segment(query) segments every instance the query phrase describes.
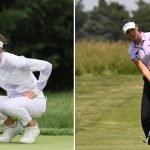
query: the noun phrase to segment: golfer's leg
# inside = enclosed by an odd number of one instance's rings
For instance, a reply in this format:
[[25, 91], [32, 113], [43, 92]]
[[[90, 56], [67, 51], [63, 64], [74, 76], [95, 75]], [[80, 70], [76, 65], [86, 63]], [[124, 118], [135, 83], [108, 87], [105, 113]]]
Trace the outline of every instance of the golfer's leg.
[[3, 133], [0, 137], [0, 142], [11, 142], [11, 141], [22, 129], [20, 125], [20, 124], [17, 123], [5, 113], [5, 105], [9, 99], [8, 98], [7, 96], [0, 96], [0, 124], [4, 124], [7, 125], [7, 129], [6, 127]]
[[[7, 107], [7, 111], [8, 115], [16, 118], [21, 121], [23, 125], [27, 125], [33, 121], [32, 118], [33, 117], [39, 117], [45, 112], [46, 104], [46, 100], [44, 99], [38, 98], [30, 99], [26, 97], [20, 97], [12, 99], [8, 102], [6, 109]], [[40, 131], [37, 123], [33, 126], [27, 126], [25, 129], [24, 135], [20, 140], [21, 143], [34, 143], [36, 139], [40, 133]]]
[[5, 120], [7, 120], [7, 116], [3, 114], [0, 112], [0, 125], [4, 124]]
[[148, 96], [146, 91], [145, 90], [144, 88], [142, 98], [141, 113], [141, 118], [142, 126], [146, 137], [147, 139], [150, 129], [150, 101], [149, 96]]
[[1, 126], [8, 117], [9, 116], [5, 116], [7, 115], [4, 113], [4, 106], [5, 102], [9, 99], [8, 98], [7, 96], [0, 96], [0, 124]]
[[32, 117], [35, 118], [42, 116], [42, 115], [45, 111], [46, 105], [46, 100], [44, 99], [37, 99], [39, 98], [30, 99], [26, 97], [17, 97], [19, 98], [15, 98], [11, 99], [5, 103], [5, 110], [6, 114], [17, 119], [21, 121], [24, 126], [26, 126], [28, 122], [30, 122], [32, 119]]
[[32, 119], [27, 110], [23, 107], [21, 107], [19, 102], [20, 100], [23, 104], [25, 102], [21, 100], [22, 96], [21, 98], [16, 98], [10, 99], [5, 103], [4, 110], [5, 114], [7, 114], [7, 115], [16, 119], [20, 121], [23, 126], [26, 126], [28, 122], [30, 122]]

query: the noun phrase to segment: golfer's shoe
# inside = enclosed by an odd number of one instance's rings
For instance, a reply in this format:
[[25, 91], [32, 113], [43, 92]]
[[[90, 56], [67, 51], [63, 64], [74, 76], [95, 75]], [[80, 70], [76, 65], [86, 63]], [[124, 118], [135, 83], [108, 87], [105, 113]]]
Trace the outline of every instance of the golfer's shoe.
[[17, 134], [21, 133], [23, 129], [19, 122], [17, 122], [15, 123], [17, 124], [12, 127], [7, 126], [5, 129], [3, 134], [2, 135], [1, 137], [0, 135], [0, 142], [5, 142], [6, 143], [11, 142], [11, 141]]
[[143, 143], [148, 143], [147, 138], [146, 140], [142, 140]]
[[23, 136], [20, 140], [20, 143], [29, 144], [35, 143], [36, 139], [40, 133], [40, 130], [37, 124], [35, 126], [31, 127], [29, 127], [25, 128], [25, 131]]
[[144, 139], [143, 142], [148, 143], [146, 144], [150, 145], [150, 132], [149, 132], [148, 136], [145, 141]]

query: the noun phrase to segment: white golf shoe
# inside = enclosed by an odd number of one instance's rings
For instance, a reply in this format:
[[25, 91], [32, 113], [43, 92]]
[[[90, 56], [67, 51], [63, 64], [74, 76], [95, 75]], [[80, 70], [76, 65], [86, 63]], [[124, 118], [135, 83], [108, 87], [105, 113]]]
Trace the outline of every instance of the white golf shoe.
[[26, 144], [30, 144], [35, 143], [36, 139], [40, 133], [40, 130], [37, 124], [35, 126], [31, 127], [29, 127], [25, 128], [25, 131], [23, 137], [20, 139], [20, 143]]
[[6, 143], [11, 142], [11, 141], [17, 134], [21, 133], [23, 129], [19, 122], [17, 122], [15, 123], [17, 124], [12, 127], [7, 126], [5, 129], [4, 133], [3, 133], [1, 137], [0, 135], [0, 142], [5, 142]]

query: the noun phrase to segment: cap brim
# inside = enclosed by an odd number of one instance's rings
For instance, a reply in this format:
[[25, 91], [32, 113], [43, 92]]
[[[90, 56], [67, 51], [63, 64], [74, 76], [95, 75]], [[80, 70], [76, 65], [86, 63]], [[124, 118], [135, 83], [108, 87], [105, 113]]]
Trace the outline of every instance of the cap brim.
[[128, 31], [126, 30], [133, 29], [136, 27], [136, 26], [134, 22], [128, 22], [130, 23], [126, 23], [123, 27], [122, 29], [124, 33], [124, 34]]

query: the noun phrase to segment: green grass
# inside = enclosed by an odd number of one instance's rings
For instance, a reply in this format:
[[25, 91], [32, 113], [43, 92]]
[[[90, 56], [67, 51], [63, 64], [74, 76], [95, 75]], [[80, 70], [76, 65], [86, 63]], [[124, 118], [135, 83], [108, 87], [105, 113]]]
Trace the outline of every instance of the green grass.
[[130, 45], [130, 43], [121, 41], [117, 42], [101, 41], [103, 40], [95, 41], [91, 41], [81, 40], [76, 42], [76, 70], [75, 68], [76, 75], [80, 75], [91, 74], [95, 75], [108, 74], [133, 74], [138, 73], [138, 71], [134, 65], [129, 59], [128, 54], [128, 49]]
[[55, 93], [46, 92], [45, 94], [47, 97], [47, 108], [45, 114], [41, 117], [43, 118], [38, 119], [39, 124], [41, 128], [56, 128], [60, 129], [63, 128], [67, 128], [72, 129], [73, 127], [73, 91], [67, 91], [63, 92], [59, 92]]
[[88, 75], [86, 76], [76, 77], [76, 136], [75, 134], [76, 140], [76, 150], [148, 150], [149, 146], [141, 141], [144, 139], [144, 134], [141, 126], [140, 117], [140, 109], [142, 90], [143, 84], [141, 75], [112, 75], [95, 77]]
[[20, 136], [16, 136], [18, 137], [15, 137], [13, 141], [11, 142], [13, 143], [0, 143], [0, 149], [9, 150], [73, 150], [73, 136], [39, 136], [36, 143], [34, 144], [20, 144], [19, 142]]

